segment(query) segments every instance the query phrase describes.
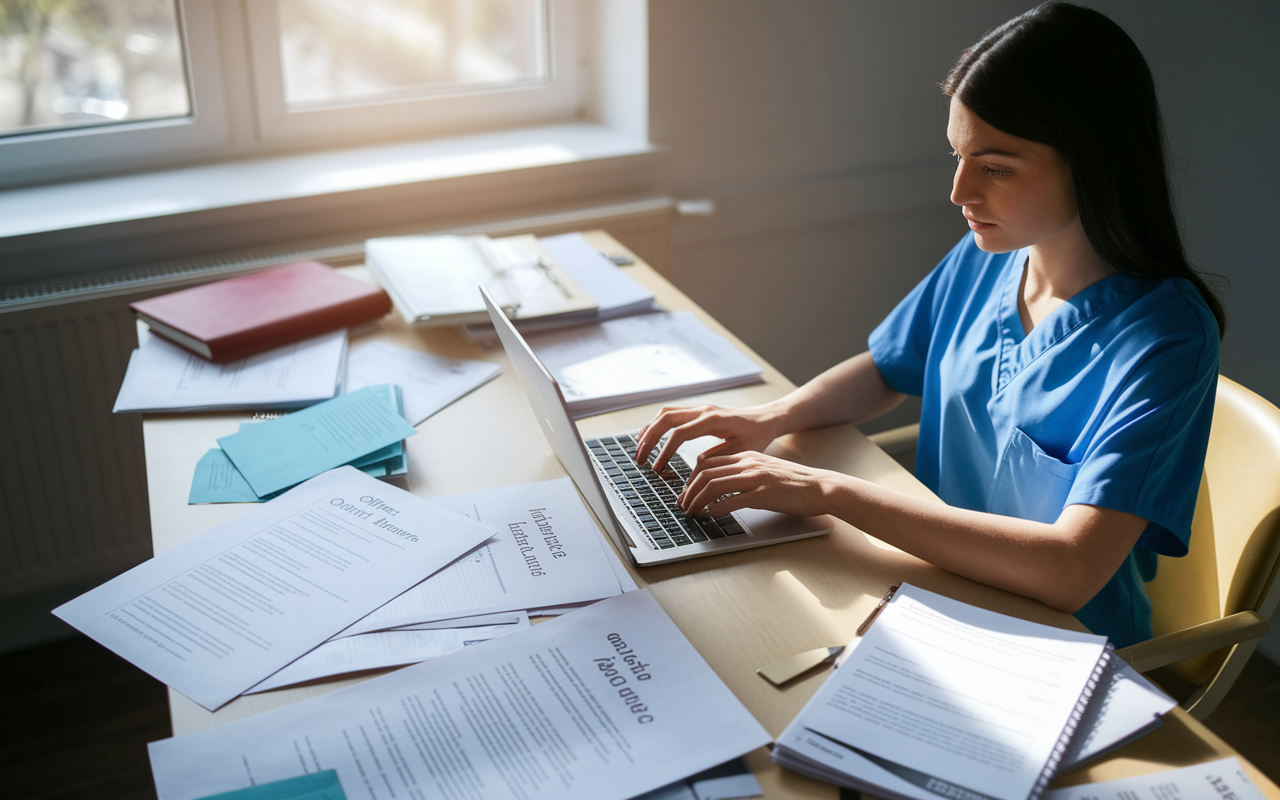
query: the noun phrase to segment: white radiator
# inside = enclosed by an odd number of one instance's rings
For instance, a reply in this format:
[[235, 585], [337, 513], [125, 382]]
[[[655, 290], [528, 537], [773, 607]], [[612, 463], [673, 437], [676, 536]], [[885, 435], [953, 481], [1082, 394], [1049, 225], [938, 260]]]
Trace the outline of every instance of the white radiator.
[[[121, 572], [152, 555], [140, 416], [110, 414], [131, 350], [136, 346], [136, 327], [128, 303], [145, 297], [302, 258], [311, 258], [338, 265], [362, 261], [361, 242], [339, 242], [325, 247], [274, 251], [0, 290], [0, 599]], [[668, 224], [674, 203], [665, 197], [450, 229], [499, 235], [527, 232], [543, 235], [596, 228], [604, 229], [659, 271], [670, 276]]]

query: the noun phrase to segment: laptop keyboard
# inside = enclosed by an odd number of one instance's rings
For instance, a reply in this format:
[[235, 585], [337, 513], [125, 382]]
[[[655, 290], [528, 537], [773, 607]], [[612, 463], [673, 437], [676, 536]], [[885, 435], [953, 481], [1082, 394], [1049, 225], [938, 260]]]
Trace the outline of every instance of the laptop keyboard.
[[707, 516], [688, 516], [680, 508], [677, 499], [692, 471], [681, 456], [675, 455], [660, 473], [635, 461], [636, 441], [633, 436], [623, 435], [586, 440], [587, 445], [625, 502], [631, 507], [640, 523], [658, 547], [662, 550], [745, 534], [745, 529], [730, 515], [714, 518]]

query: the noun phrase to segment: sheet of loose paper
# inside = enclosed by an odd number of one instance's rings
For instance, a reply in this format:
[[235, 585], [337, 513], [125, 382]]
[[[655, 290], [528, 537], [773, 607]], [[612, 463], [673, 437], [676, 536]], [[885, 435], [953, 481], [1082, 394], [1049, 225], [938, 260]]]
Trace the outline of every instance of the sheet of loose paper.
[[493, 541], [391, 601], [340, 634], [349, 635], [437, 620], [515, 610], [528, 610], [598, 600], [623, 591], [605, 552], [606, 545], [568, 477], [549, 481], [503, 487], [432, 499], [438, 505], [497, 527], [500, 532]]
[[488, 800], [624, 800], [736, 757], [768, 743], [770, 737], [714, 673], [646, 590], [614, 597], [543, 624], [311, 699], [216, 728], [148, 745], [159, 800], [186, 800], [328, 768], [335, 769], [350, 800], [390, 797], [482, 797]]
[[494, 527], [459, 515], [345, 466], [322, 475], [257, 508], [135, 568], [54, 610], [57, 616], [204, 707], [213, 711], [400, 593], [494, 535]]

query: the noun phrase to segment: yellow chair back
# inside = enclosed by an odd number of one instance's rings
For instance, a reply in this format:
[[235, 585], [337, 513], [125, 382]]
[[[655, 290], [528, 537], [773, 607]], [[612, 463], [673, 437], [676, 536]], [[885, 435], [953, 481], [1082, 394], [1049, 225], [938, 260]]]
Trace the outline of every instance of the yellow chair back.
[[[1157, 577], [1147, 585], [1152, 602], [1154, 634], [1159, 636], [1242, 611], [1256, 611], [1269, 619], [1280, 597], [1275, 577], [1280, 554], [1280, 409], [1234, 381], [1220, 375], [1206, 460], [1194, 518], [1189, 553], [1185, 558], [1160, 557]], [[1230, 685], [1257, 644], [1254, 640], [1173, 664], [1168, 668], [1200, 688], [1201, 696], [1216, 679]]]

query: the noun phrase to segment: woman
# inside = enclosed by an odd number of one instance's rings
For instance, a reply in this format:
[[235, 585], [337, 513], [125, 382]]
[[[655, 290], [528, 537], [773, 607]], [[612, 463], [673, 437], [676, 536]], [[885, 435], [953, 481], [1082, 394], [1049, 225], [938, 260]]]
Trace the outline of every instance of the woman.
[[[943, 568], [1074, 613], [1085, 625], [1122, 646], [1151, 637], [1150, 604], [1142, 584], [1154, 576], [1156, 554], [1185, 555], [1210, 426], [1225, 316], [1218, 300], [1185, 260], [1170, 200], [1157, 103], [1149, 68], [1130, 38], [1104, 15], [1068, 4], [1049, 2], [1004, 24], [963, 53], [942, 86], [950, 101], [947, 134], [958, 161], [951, 198], [969, 222], [969, 233], [871, 335], [868, 349], [779, 400], [753, 409], [664, 408], [639, 438], [640, 459], [655, 451], [659, 469], [682, 441], [706, 434], [725, 440], [702, 455], [680, 502], [688, 512], [722, 514], [745, 506], [805, 514], [829, 513]], [[908, 393], [924, 396], [916, 475], [948, 504], [924, 501], [842, 474], [805, 467], [759, 453], [782, 433], [874, 418], [898, 405]]]

